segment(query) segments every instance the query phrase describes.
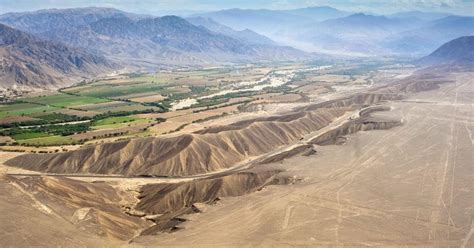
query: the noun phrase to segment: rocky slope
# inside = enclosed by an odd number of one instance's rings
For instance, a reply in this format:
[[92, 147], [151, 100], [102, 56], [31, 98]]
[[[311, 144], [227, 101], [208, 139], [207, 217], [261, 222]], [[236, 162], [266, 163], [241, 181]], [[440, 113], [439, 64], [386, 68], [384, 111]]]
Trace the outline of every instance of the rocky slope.
[[124, 58], [144, 59], [150, 61], [172, 64], [189, 64], [219, 62], [240, 62], [252, 60], [289, 60], [309, 57], [305, 53], [292, 48], [261, 44], [250, 43], [242, 39], [238, 39], [214, 32], [200, 26], [195, 26], [180, 17], [171, 16], [156, 18], [149, 18], [136, 21], [126, 17], [102, 19], [86, 26], [51, 30], [42, 34], [45, 38], [57, 40], [69, 45], [79, 47], [85, 47], [103, 52], [111, 57], [123, 59]]
[[86, 8], [56, 9], [48, 9], [29, 12], [7, 13], [0, 16], [0, 23], [2, 23], [28, 33], [39, 34], [50, 30], [73, 27], [88, 25], [89, 24], [105, 18], [111, 18], [126, 17], [137, 20], [137, 19], [146, 18], [146, 16], [138, 15], [125, 12], [111, 8], [106, 8], [88, 7]]
[[[196, 26], [182, 18], [175, 16], [153, 17], [139, 16], [111, 9], [88, 9], [43, 10], [39, 12], [7, 14], [0, 17], [0, 21], [17, 28], [35, 33], [45, 39], [58, 41], [70, 46], [84, 48], [97, 52], [101, 52], [112, 58], [116, 58], [129, 63], [137, 62], [157, 64], [180, 64], [193, 65], [207, 63], [262, 61], [267, 60], [291, 60], [308, 59], [310, 55], [291, 47], [277, 46], [267, 39], [249, 30], [243, 31], [226, 30], [212, 31], [201, 25]], [[215, 25], [209, 28], [214, 29]], [[253, 38], [259, 38], [252, 41]]]
[[40, 39], [32, 35], [19, 31], [7, 26], [0, 24], [0, 87], [6, 88], [11, 87], [42, 88], [51, 88], [63, 86], [87, 76], [90, 76], [111, 70], [116, 65], [102, 56], [94, 55], [79, 49], [72, 48], [53, 42]]

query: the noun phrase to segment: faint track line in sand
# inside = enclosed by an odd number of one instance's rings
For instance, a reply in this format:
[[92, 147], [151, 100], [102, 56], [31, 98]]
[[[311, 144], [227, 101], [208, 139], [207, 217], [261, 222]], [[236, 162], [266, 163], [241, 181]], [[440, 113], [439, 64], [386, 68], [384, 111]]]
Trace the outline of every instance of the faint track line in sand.
[[[425, 163], [425, 168], [423, 169], [424, 171], [421, 185], [420, 190], [420, 198], [423, 197], [424, 191], [425, 193], [425, 188], [427, 177], [427, 175], [430, 171], [430, 163]], [[416, 220], [418, 220], [419, 216], [420, 209], [421, 208], [417, 207]]]
[[[427, 219], [428, 220], [418, 219], [418, 220], [414, 217], [384, 210], [381, 210], [365, 206], [348, 203], [344, 203], [340, 204], [336, 201], [323, 198], [317, 196], [313, 196], [301, 194], [295, 194], [302, 197], [314, 199], [318, 200], [318, 203], [311, 203], [308, 201], [299, 200], [295, 200], [295, 204], [296, 203], [307, 206], [314, 209], [326, 209], [331, 210], [337, 212], [340, 208], [342, 213], [351, 214], [350, 216], [341, 216], [341, 220], [353, 217], [362, 216], [360, 215], [370, 216], [378, 218], [389, 216], [401, 218], [408, 220], [411, 220], [423, 226], [427, 227], [431, 227], [431, 222]], [[292, 225], [283, 231], [273, 233], [268, 236], [276, 235], [280, 233], [285, 233], [289, 231], [306, 225], [312, 223], [316, 223], [328, 220], [333, 219], [337, 220], [338, 216], [334, 216], [322, 219], [310, 220], [304, 222], [296, 223]], [[436, 223], [437, 228], [460, 231], [460, 227], [454, 227], [446, 224]]]
[[17, 189], [22, 193], [28, 197], [33, 201], [33, 205], [32, 206], [37, 209], [41, 212], [45, 213], [45, 214], [54, 216], [70, 224], [75, 224], [69, 219], [59, 214], [55, 211], [39, 200], [37, 199], [33, 193], [29, 192], [20, 185], [20, 183], [23, 184], [22, 182], [16, 181], [18, 182], [10, 181], [12, 182], [8, 183]]
[[454, 188], [455, 174], [456, 164], [456, 160], [458, 149], [457, 150], [458, 145], [459, 135], [459, 128], [457, 128], [455, 133], [456, 135], [452, 138], [455, 139], [453, 146], [454, 146], [453, 151], [454, 154], [451, 157], [452, 164], [451, 183], [450, 190], [449, 207], [451, 206], [453, 202]]
[[282, 229], [286, 229], [288, 228], [289, 222], [291, 216], [292, 210], [294, 207], [295, 206], [291, 205], [287, 207], [284, 218], [282, 226]]
[[[357, 159], [352, 162], [346, 167], [342, 167], [338, 169], [329, 175], [328, 174], [328, 179], [322, 181], [326, 186], [330, 182], [334, 181], [338, 179], [348, 178], [347, 177], [355, 172], [355, 175], [352, 175], [351, 180], [351, 184], [354, 179], [354, 177], [361, 173], [365, 169], [370, 168], [373, 164], [364, 165], [368, 162], [372, 162], [369, 160], [374, 159], [374, 155], [376, 150], [379, 146], [378, 145], [383, 143], [386, 139], [397, 135], [397, 132], [392, 131], [385, 134], [381, 136], [375, 144], [372, 149], [365, 149], [365, 147], [362, 147], [362, 154], [359, 155]], [[402, 113], [402, 119], [405, 119], [406, 115], [410, 112], [411, 109], [406, 112], [408, 113]], [[321, 187], [316, 191], [318, 192], [325, 187]], [[343, 186], [345, 187], [346, 182]]]
[[349, 184], [353, 182], [354, 178], [366, 169], [367, 169], [374, 165], [374, 163], [368, 163], [376, 160], [375, 155], [375, 148], [379, 147], [378, 145], [385, 141], [385, 139], [389, 138], [396, 135], [396, 132], [389, 132], [382, 136], [375, 144], [372, 149], [366, 150], [368, 149], [363, 149], [363, 153], [359, 155], [359, 158], [352, 162], [346, 167], [342, 167], [338, 169], [329, 175], [327, 179], [318, 183], [322, 185], [322, 187], [317, 188], [316, 192], [319, 192], [324, 189], [324, 186], [331, 185], [328, 183], [338, 180], [338, 179], [343, 180], [351, 176], [349, 182], [343, 182], [341, 187], [344, 187]]
[[49, 207], [42, 203], [38, 200], [36, 198], [33, 194], [27, 191], [21, 186], [18, 184], [14, 182], [9, 183], [17, 189], [22, 193], [30, 198], [33, 202], [34, 203], [33, 206], [34, 207], [40, 211], [46, 214], [52, 214], [54, 213], [52, 209], [49, 208]]
[[[467, 119], [465, 121], [465, 127], [469, 135], [470, 141], [471, 141], [471, 145], [474, 145], [474, 142], [472, 132], [468, 126], [470, 125], [468, 125], [469, 123]], [[469, 112], [472, 113], [472, 111]]]
[[[454, 138], [455, 118], [457, 110], [458, 94], [458, 85], [456, 80], [454, 88], [455, 88], [454, 105], [454, 113], [451, 118], [450, 129], [448, 140], [448, 148], [446, 151], [445, 159], [443, 165], [443, 169], [441, 179], [441, 183], [435, 184], [439, 186], [436, 191], [438, 196], [435, 205], [439, 208], [435, 210], [432, 210], [431, 214], [430, 221], [432, 225], [431, 229], [429, 233], [429, 240], [432, 240], [436, 238], [436, 232], [437, 230], [436, 225], [439, 221], [441, 213], [441, 205], [445, 209], [448, 215], [448, 225], [450, 225], [450, 218], [452, 221], [449, 211], [444, 202], [443, 196], [445, 189], [447, 176], [449, 168], [450, 162], [452, 160], [453, 154]], [[454, 174], [454, 166], [455, 162], [454, 160], [452, 168], [453, 169], [452, 173]], [[452, 181], [452, 186], [454, 183]], [[454, 177], [451, 179], [454, 180]]]
[[470, 230], [466, 235], [463, 241], [463, 242], [460, 247], [463, 248], [465, 248], [470, 240], [472, 236], [474, 233], [474, 221], [473, 223], [471, 219], [471, 226]]

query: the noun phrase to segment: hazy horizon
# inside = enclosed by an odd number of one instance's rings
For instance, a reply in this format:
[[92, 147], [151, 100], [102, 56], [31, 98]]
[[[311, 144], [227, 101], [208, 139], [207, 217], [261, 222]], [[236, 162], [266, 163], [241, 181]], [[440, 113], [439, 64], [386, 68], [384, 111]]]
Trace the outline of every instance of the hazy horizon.
[[140, 14], [167, 15], [185, 15], [236, 8], [243, 9], [266, 9], [279, 10], [326, 6], [338, 9], [343, 11], [371, 13], [376, 14], [389, 14], [408, 11], [437, 12], [442, 12], [459, 15], [472, 15], [474, 8], [474, 0], [402, 0], [388, 3], [388, 2], [381, 3], [376, 1], [368, 0], [338, 0], [334, 1], [322, 0], [308, 1], [302, 0], [290, 1], [284, 0], [274, 1], [266, 0], [248, 1], [234, 0], [230, 1], [198, 0], [156, 1], [152, 0], [136, 2], [137, 1], [111, 0], [100, 0], [96, 1], [84, 0], [63, 1], [53, 0], [44, 1], [22, 0], [0, 0], [1, 9], [0, 14], [12, 12], [21, 12], [55, 8], [60, 9], [70, 8], [101, 7], [114, 8], [129, 12]]

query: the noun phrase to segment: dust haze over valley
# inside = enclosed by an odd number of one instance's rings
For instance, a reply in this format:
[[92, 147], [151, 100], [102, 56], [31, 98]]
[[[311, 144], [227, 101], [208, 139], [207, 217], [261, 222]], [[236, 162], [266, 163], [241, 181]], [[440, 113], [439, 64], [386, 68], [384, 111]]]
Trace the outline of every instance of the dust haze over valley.
[[90, 6], [80, 1], [66, 3], [39, 1], [19, 4], [6, 0], [1, 4], [10, 12], [0, 14], [0, 208], [0, 247], [296, 247], [473, 247], [474, 167], [474, 29], [473, 4], [467, 1], [407, 1], [391, 5], [363, 1], [321, 1], [310, 5], [302, 1], [268, 4], [264, 1], [215, 2], [213, 7], [199, 0], [176, 3], [136, 1], [133, 6], [126, 1], [96, 2], [97, 6]]

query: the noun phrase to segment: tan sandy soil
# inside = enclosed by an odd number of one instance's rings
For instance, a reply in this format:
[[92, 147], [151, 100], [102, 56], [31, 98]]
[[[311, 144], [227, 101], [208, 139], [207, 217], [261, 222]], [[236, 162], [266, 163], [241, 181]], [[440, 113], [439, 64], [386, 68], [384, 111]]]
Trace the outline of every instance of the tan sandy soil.
[[294, 102], [302, 99], [302, 96], [299, 94], [283, 94], [274, 96], [266, 98], [265, 97], [265, 101], [276, 102]]
[[153, 94], [155, 95], [142, 96], [130, 98], [127, 98], [130, 100], [136, 102], [144, 103], [155, 102], [161, 101], [165, 99], [166, 98], [159, 94]]
[[295, 89], [296, 92], [307, 93], [316, 94], [321, 93], [325, 93], [329, 92], [329, 91], [328, 87], [322, 86], [321, 84], [315, 83], [311, 83], [313, 84], [308, 84], [301, 87]]
[[84, 110], [102, 112], [107, 111], [107, 109], [116, 107], [121, 106], [125, 106], [126, 104], [126, 103], [118, 101], [110, 101], [112, 102], [108, 102], [92, 104], [81, 105], [75, 106], [75, 108]]
[[7, 136], [0, 136], [0, 143], [6, 143], [15, 141], [11, 138], [12, 137]]
[[311, 80], [314, 81], [320, 81], [334, 83], [346, 82], [350, 81], [350, 77], [345, 75], [340, 75], [328, 74], [324, 74], [326, 75], [315, 76], [311, 77]]
[[93, 139], [93, 137], [96, 137], [96, 139], [105, 138], [109, 135], [115, 134], [118, 133], [122, 133], [131, 134], [141, 132], [143, 131], [143, 129], [147, 128], [151, 125], [149, 123], [145, 123], [143, 124], [135, 124], [128, 126], [120, 128], [112, 128], [104, 129], [89, 131], [85, 133], [81, 133], [72, 135], [71, 137], [76, 140], [91, 139]]
[[314, 247], [355, 246], [379, 246], [470, 247], [474, 244], [472, 236], [473, 171], [474, 151], [473, 139], [474, 125], [472, 75], [457, 78], [457, 83], [442, 86], [441, 90], [425, 92], [413, 95], [411, 99], [428, 102], [392, 102], [393, 111], [379, 113], [375, 115], [401, 117], [405, 121], [403, 126], [385, 131], [362, 132], [349, 136], [347, 143], [341, 146], [322, 146], [317, 148], [317, 154], [309, 157], [297, 157], [286, 160], [277, 166], [288, 169], [288, 173], [306, 178], [303, 183], [287, 186], [270, 186], [259, 192], [241, 197], [223, 199], [216, 206], [208, 208], [206, 213], [188, 216], [189, 221], [183, 223], [179, 232], [139, 238], [136, 242], [145, 245], [192, 245], [196, 247], [205, 247], [211, 245], [219, 247], [260, 246], [310, 246]]
[[[229, 106], [215, 109], [213, 109], [204, 111], [196, 113], [192, 113], [192, 109], [189, 114], [181, 115], [167, 118], [166, 122], [159, 123], [149, 129], [151, 134], [164, 134], [175, 130], [182, 125], [187, 125], [180, 133], [187, 133], [202, 129], [206, 124], [205, 122], [199, 123], [191, 123], [194, 121], [200, 120], [211, 117], [215, 116], [219, 116], [225, 113], [231, 114], [237, 111], [238, 106], [236, 105]], [[165, 114], [160, 116], [166, 116], [167, 113], [163, 113]]]
[[268, 93], [264, 94], [253, 96], [254, 99], [259, 99], [264, 100], [272, 98], [277, 96], [281, 94], [282, 93]]
[[238, 98], [234, 98], [228, 99], [230, 100], [226, 103], [219, 105], [218, 106], [224, 105], [226, 104], [230, 104], [242, 102], [254, 99], [251, 97], [236, 97]]
[[36, 118], [25, 116], [10, 116], [8, 117], [3, 118], [0, 120], [0, 124], [7, 124], [17, 122], [23, 122], [35, 120], [39, 120]]
[[41, 147], [27, 146], [23, 146], [17, 145], [19, 146], [0, 146], [1, 151], [8, 151], [15, 152], [19, 151], [28, 152], [37, 152], [35, 153], [42, 152], [54, 152], [57, 150], [61, 151], [64, 149], [68, 151], [72, 151], [77, 149], [81, 147], [81, 145], [73, 145], [55, 146]]
[[92, 111], [82, 111], [70, 109], [59, 109], [54, 111], [54, 112], [59, 113], [61, 113], [69, 115], [74, 115], [82, 117], [92, 117], [96, 115], [100, 114], [100, 112]]
[[55, 95], [58, 93], [55, 91], [41, 91], [39, 92], [32, 92], [24, 95], [23, 97], [33, 97], [46, 96]]
[[134, 115], [134, 117], [141, 118], [149, 119], [164, 118], [166, 119], [178, 116], [185, 115], [192, 113], [194, 111], [191, 109], [184, 109], [186, 110], [169, 111], [171, 112], [162, 113], [158, 113], [140, 114]]
[[90, 235], [79, 228], [62, 217], [44, 210], [41, 205], [34, 200], [30, 194], [26, 193], [2, 178], [0, 178], [0, 208], [3, 214], [0, 217], [0, 221], [2, 224], [0, 235], [0, 244], [4, 247], [49, 247], [53, 246], [74, 247], [111, 247], [117, 245], [114, 241], [107, 240], [99, 237]]

